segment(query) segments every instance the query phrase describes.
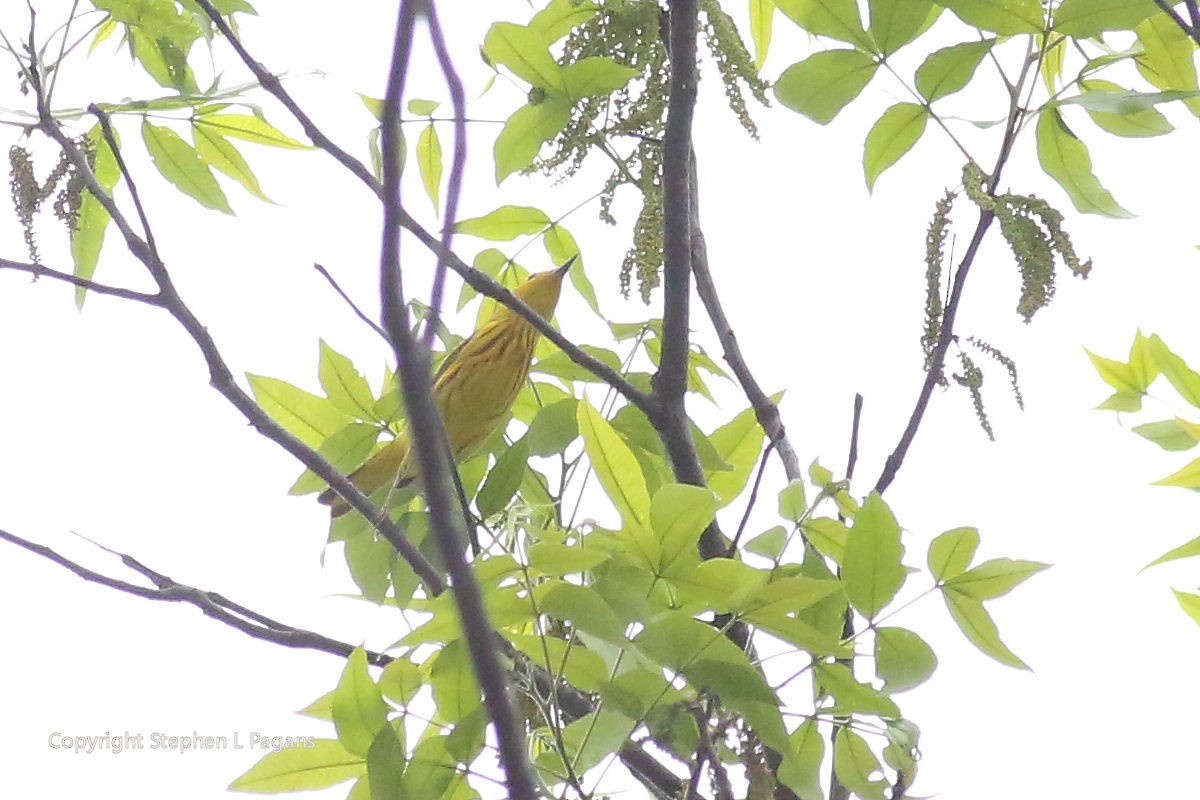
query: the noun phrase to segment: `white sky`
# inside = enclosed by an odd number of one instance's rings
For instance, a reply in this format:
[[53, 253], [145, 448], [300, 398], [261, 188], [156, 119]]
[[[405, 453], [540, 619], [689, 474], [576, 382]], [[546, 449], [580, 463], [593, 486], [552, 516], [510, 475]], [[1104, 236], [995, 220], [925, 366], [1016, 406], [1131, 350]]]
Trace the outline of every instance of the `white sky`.
[[[1027, 410], [1017, 414], [998, 370], [985, 387], [999, 442], [991, 445], [977, 428], [966, 395], [940, 393], [888, 500], [907, 531], [907, 563], [923, 567], [926, 543], [943, 530], [972, 523], [984, 534], [980, 557], [1031, 558], [1056, 566], [990, 606], [1007, 643], [1035, 669], [1033, 674], [1002, 668], [967, 645], [933, 596], [895, 618], [933, 643], [941, 663], [931, 682], [897, 699], [923, 732], [918, 794], [952, 798], [1182, 796], [1193, 778], [1200, 631], [1176, 609], [1167, 586], [1194, 587], [1195, 564], [1183, 563], [1137, 576], [1138, 567], [1195, 534], [1196, 500], [1185, 492], [1145, 486], [1184, 463], [1189, 454], [1163, 454], [1091, 408], [1107, 395], [1081, 348], [1121, 358], [1136, 328], [1160, 333], [1177, 352], [1200, 363], [1197, 330], [1196, 119], [1167, 107], [1181, 131], [1153, 141], [1114, 140], [1074, 114], [1102, 181], [1137, 218], [1120, 222], [1076, 215], [1062, 193], [1036, 169], [1030, 136], [1023, 137], [1003, 182], [1017, 191], [1038, 193], [1065, 212], [1079, 252], [1096, 260], [1088, 282], [1062, 278], [1055, 304], [1025, 327], [1014, 312], [1018, 280], [1006, 247], [993, 231], [975, 268], [958, 327], [992, 342], [1018, 361]], [[0, 277], [0, 526], [121, 577], [120, 565], [69, 533], [75, 530], [190, 585], [211, 589], [283, 621], [349, 641], [384, 647], [405, 631], [397, 616], [336, 595], [350, 589], [337, 555], [320, 565], [327, 518], [311, 499], [284, 495], [300, 469], [213, 393], [192, 342], [161, 312], [96, 296], [79, 315], [65, 286], [4, 272]], [[716, 81], [704, 81], [697, 133], [704, 224], [715, 278], [748, 359], [768, 391], [786, 388], [785, 421], [801, 459], [843, 469], [853, 393], [866, 395], [857, 493], [870, 488], [907, 417], [919, 385], [924, 230], [935, 200], [959, 179], [960, 159], [935, 130], [867, 195], [861, 173], [861, 140], [881, 110], [905, 95], [882, 74], [863, 98], [825, 129], [779, 107], [755, 110], [763, 141], [749, 143], [726, 115]], [[127, 800], [213, 798], [258, 758], [252, 751], [70, 755], [48, 747], [50, 733], [331, 735], [331, 726], [290, 713], [334, 686], [343, 664], [334, 657], [255, 642], [186, 608], [153, 604], [83, 582], [48, 562], [8, 546], [0, 550], [0, 593], [7, 646], [0, 677], [9, 697], [0, 731], [7, 795], [69, 796], [117, 785]], [[266, 192], [282, 205], [264, 206], [226, 182], [237, 218], [207, 212], [165, 186], [141, 156], [132, 156], [162, 249], [185, 298], [213, 333], [235, 371], [272, 375], [314, 388], [318, 337], [351, 356], [376, 380], [387, 354], [311, 269], [318, 260], [371, 307], [379, 220], [368, 193], [320, 153], [275, 152], [246, 148]], [[381, 95], [393, 16], [392, 3], [364, 2], [338, 14], [323, 5], [262, 1], [260, 20], [243, 20], [246, 45], [267, 66], [293, 75], [287, 84], [335, 139], [362, 157], [370, 120], [353, 92]], [[589, 195], [600, 168], [562, 186], [512, 177], [499, 193], [491, 184], [488, 151], [497, 126], [479, 126], [462, 214], [474, 217], [504, 202], [539, 204], [555, 217]], [[619, 298], [615, 280], [626, 236], [598, 225], [592, 205], [569, 219], [606, 314], [631, 321], [659, 312]], [[111, 42], [62, 77], [63, 104], [159, 93], [130, 74]], [[476, 50], [490, 19], [526, 20], [525, 3], [472, 5], [480, 13], [442, 13], [471, 97], [488, 78]], [[773, 77], [813, 48], [781, 18], [767, 73]], [[98, 279], [146, 286], [131, 258], [107, 248]], [[576, 341], [598, 341], [597, 329], [571, 313], [579, 298], [568, 297], [559, 311], [562, 331]], [[474, 115], [495, 118], [521, 96], [501, 81]], [[741, 400], [730, 387], [721, 409], [695, 404], [706, 427], [735, 413]], [[8, 214], [0, 228], [0, 254], [22, 258], [20, 231]], [[67, 265], [61, 237], [47, 224], [41, 241], [48, 264]], [[984, 96], [946, 100], [947, 114], [994, 108]], [[15, 2], [0, 12], [4, 32], [25, 31]], [[23, 106], [6, 67], [0, 107]], [[43, 30], [71, 4], [39, 2]], [[985, 163], [994, 159], [993, 133], [972, 136]], [[298, 129], [268, 101], [268, 117], [298, 137]], [[125, 141], [138, 150], [137, 120], [120, 122]], [[774, 500], [769, 492], [754, 522], [769, 526]], [[462, 238], [456, 248], [469, 258], [485, 244]], [[720, 353], [700, 317], [698, 340]], [[427, 216], [429, 204], [413, 190], [411, 204]], [[526, 266], [548, 267], [536, 246]]]

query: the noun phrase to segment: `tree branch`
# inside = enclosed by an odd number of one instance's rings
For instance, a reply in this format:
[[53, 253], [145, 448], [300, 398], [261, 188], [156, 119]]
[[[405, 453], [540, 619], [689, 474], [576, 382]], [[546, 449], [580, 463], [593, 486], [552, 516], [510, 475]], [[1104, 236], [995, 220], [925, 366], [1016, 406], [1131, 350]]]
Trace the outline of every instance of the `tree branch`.
[[0, 257], [0, 268], [32, 274], [35, 279], [45, 277], [87, 289], [94, 292], [157, 307], [163, 307], [162, 296], [104, 284], [46, 267], [42, 265], [20, 262]]
[[692, 228], [692, 266], [697, 292], [713, 325], [723, 351], [723, 356], [755, 412], [756, 418], [779, 455], [788, 481], [803, 479], [803, 473], [794, 449], [787, 435], [778, 407], [765, 393], [748, 367], [733, 330], [720, 303], [708, 264], [706, 242], [698, 221], [694, 218]]
[[[429, 22], [432, 4], [429, 0], [404, 0], [400, 7], [384, 104], [382, 139], [384, 221], [380, 271], [380, 284], [383, 325], [393, 345], [409, 421], [409, 434], [416, 457], [433, 534], [449, 573], [474, 671], [497, 738], [499, 754], [510, 798], [517, 800], [537, 800], [538, 782], [527, 755], [523, 726], [519, 723], [503, 664], [476, 575], [465, 557], [467, 534], [462, 516], [456, 513], [450, 475], [454, 468], [449, 457], [444, 426], [431, 394], [429, 341], [419, 342], [411, 335], [404, 298], [400, 256], [401, 217], [400, 132], [401, 107], [417, 19], [422, 16]], [[439, 30], [432, 23], [429, 30], [436, 40]], [[448, 238], [439, 242], [448, 252]], [[457, 80], [446, 72], [447, 83]]]
[[[257, 639], [291, 648], [315, 650], [345, 657], [355, 650], [353, 646], [310, 631], [285, 625], [230, 601], [219, 594], [178, 583], [166, 576], [149, 569], [132, 557], [103, 548], [120, 557], [124, 564], [152, 581], [154, 588], [131, 583], [96, 572], [60, 554], [51, 548], [30, 541], [4, 530], [0, 530], [0, 538], [63, 567], [86, 581], [105, 586], [130, 595], [154, 601], [181, 603], [194, 606], [207, 616]], [[377, 666], [385, 666], [395, 658], [382, 653], [366, 651], [368, 661]]]

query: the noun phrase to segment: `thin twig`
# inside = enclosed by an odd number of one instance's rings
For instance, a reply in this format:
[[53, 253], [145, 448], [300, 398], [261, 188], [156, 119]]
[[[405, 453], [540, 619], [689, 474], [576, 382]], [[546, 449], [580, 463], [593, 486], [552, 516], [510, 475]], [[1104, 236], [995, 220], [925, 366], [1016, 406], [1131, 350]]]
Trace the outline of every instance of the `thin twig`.
[[[113, 578], [85, 567], [44, 545], [37, 544], [5, 530], [0, 530], [0, 538], [63, 567], [86, 581], [148, 600], [189, 604], [201, 610], [206, 616], [242, 632], [253, 638], [292, 648], [315, 650], [343, 657], [354, 651], [354, 646], [311, 631], [284, 625], [229, 601], [219, 594], [178, 583], [166, 576], [148, 569], [135, 559], [108, 549], [104, 549], [120, 557], [127, 566], [152, 580], [154, 587], [148, 587]], [[391, 655], [366, 650], [368, 662], [383, 667], [395, 659]]]
[[729, 547], [731, 553], [736, 552], [741, 538], [746, 527], [752, 510], [756, 504], [758, 494], [768, 460], [771, 453], [775, 446], [774, 442], [769, 441], [762, 453], [759, 464], [746, 507], [736, 532]]
[[365, 314], [347, 294], [327, 270], [320, 263], [314, 263], [314, 267], [327, 281], [335, 291], [346, 303], [357, 316], [383, 339], [389, 341], [386, 333], [372, 318]]
[[104, 284], [36, 264], [19, 262], [0, 257], [0, 268], [32, 274], [35, 279], [43, 277], [66, 283], [98, 293], [157, 307], [163, 307], [163, 301], [159, 295]]
[[[457, 213], [466, 161], [466, 152], [465, 95], [462, 82], [449, 55], [434, 3], [430, 2], [426, 6], [425, 16], [436, 57], [446, 82], [454, 113], [454, 147], [447, 189], [446, 203], [440, 244], [445, 252], [450, 252], [455, 229]], [[430, 302], [430, 313], [424, 332], [423, 344], [426, 349], [431, 349], [440, 316], [443, 299], [447, 264], [439, 257], [436, 267]]]

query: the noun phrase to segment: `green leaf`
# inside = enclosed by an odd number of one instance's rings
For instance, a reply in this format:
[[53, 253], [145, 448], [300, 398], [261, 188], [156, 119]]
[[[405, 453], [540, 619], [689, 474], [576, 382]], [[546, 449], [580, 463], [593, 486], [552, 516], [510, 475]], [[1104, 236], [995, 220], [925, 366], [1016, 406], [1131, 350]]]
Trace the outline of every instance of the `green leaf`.
[[[1144, 20], [1136, 26], [1138, 41], [1144, 51], [1134, 59], [1137, 69], [1150, 83], [1160, 89], [1192, 91], [1198, 89], [1196, 68], [1193, 54], [1197, 44], [1165, 14], [1157, 14]], [[1194, 114], [1200, 114], [1200, 102], [1194, 99], [1185, 101]]]
[[999, 558], [989, 560], [971, 569], [945, 581], [944, 586], [966, 594], [980, 601], [996, 598], [1006, 594], [1018, 585], [1042, 570], [1047, 569], [1050, 565], [1033, 561]]
[[250, 769], [231, 782], [229, 790], [258, 793], [278, 793], [325, 788], [367, 774], [366, 760], [349, 752], [338, 739], [312, 739], [312, 745], [292, 747], [269, 753]]
[[823, 736], [815, 721], [811, 719], [806, 719], [789, 737], [791, 746], [785, 754], [777, 776], [780, 782], [792, 789], [801, 800], [824, 800], [824, 795], [821, 785], [821, 769], [823, 765], [825, 749]]
[[1030, 668], [1002, 642], [995, 624], [980, 600], [953, 589], [944, 589], [943, 597], [953, 619], [965, 636], [983, 653], [1005, 665], [1027, 670]]
[[870, 130], [865, 141], [863, 165], [868, 190], [872, 191], [877, 178], [912, 148], [924, 132], [928, 117], [926, 110], [923, 106], [911, 103], [899, 103], [888, 108]]
[[407, 108], [410, 113], [421, 116], [430, 116], [436, 111], [440, 104], [439, 102], [435, 101], [420, 99], [413, 99], [408, 101]]
[[787, 68], [776, 82], [774, 89], [777, 98], [782, 104], [822, 125], [829, 122], [864, 89], [876, 72], [878, 65], [870, 55], [856, 50], [839, 49], [819, 52]]
[[709, 486], [717, 495], [723, 507], [733, 501], [744, 489], [758, 459], [764, 435], [752, 408], [747, 408], [727, 423], [711, 433], [708, 438], [717, 454], [731, 468], [723, 470], [713, 470], [705, 474]]
[[1191, 619], [1198, 624], [1200, 624], [1200, 595], [1180, 591], [1172, 589], [1175, 597], [1180, 606]]
[[1154, 482], [1153, 485], [1170, 486], [1191, 489], [1200, 489], [1200, 457], [1179, 470], [1166, 477]]
[[906, 571], [901, 563], [903, 548], [900, 539], [900, 528], [890, 510], [877, 492], [872, 492], [862, 506], [849, 533], [841, 566], [847, 595], [852, 605], [868, 619], [874, 618], [891, 600], [904, 582]]
[[359, 646], [350, 655], [332, 697], [333, 720], [338, 733], [338, 739], [350, 754], [366, 757], [375, 736], [387, 722], [387, 706], [378, 685], [369, 676], [365, 651]]
[[577, 400], [573, 398], [566, 398], [542, 407], [534, 418], [525, 437], [530, 454], [538, 456], [546, 456], [564, 452], [568, 445], [578, 437], [579, 433], [576, 411]]
[[745, 544], [744, 549], [774, 561], [780, 559], [786, 546], [788, 538], [788, 530], [781, 525], [776, 525], [755, 537]]
[[1129, 364], [1100, 356], [1085, 350], [1102, 380], [1120, 393], [1138, 395], [1144, 394], [1147, 386], [1138, 380]]
[[639, 70], [624, 66], [609, 57], [591, 56], [571, 63], [562, 69], [562, 78], [567, 96], [573, 101], [596, 95], [606, 95], [624, 87], [631, 80], [641, 74]]
[[667, 574], [673, 564], [686, 556], [695, 554], [699, 537], [712, 521], [719, 504], [713, 492], [709, 488], [674, 483], [664, 485], [655, 492], [650, 505], [650, 525], [661, 546], [661, 560], [659, 564], [659, 574]]
[[606, 493], [621, 515], [626, 527], [648, 528], [650, 520], [650, 497], [639, 467], [630, 449], [612, 427], [585, 398], [579, 401], [577, 408], [577, 420], [590, 462]]
[[1112, 395], [1096, 407], [1097, 410], [1109, 410], [1117, 412], [1133, 413], [1141, 410], [1142, 400], [1142, 395], [1117, 392]]
[[1160, 446], [1163, 450], [1172, 451], [1180, 451], [1192, 448], [1197, 442], [1197, 438], [1194, 432], [1183, 425], [1180, 418], [1166, 420], [1138, 425], [1133, 428], [1133, 432]]
[[821, 689], [834, 697], [839, 712], [868, 714], [888, 718], [899, 717], [899, 709], [886, 693], [854, 678], [851, 671], [846, 665], [838, 663], [817, 663], [815, 667], [816, 679]]
[[779, 9], [802, 28], [813, 34], [825, 36], [849, 43], [865, 49], [871, 49], [872, 43], [862, 27], [861, 18], [855, 0], [774, 0]]
[[601, 9], [596, 3], [577, 0], [552, 0], [535, 14], [528, 24], [529, 28], [539, 34], [546, 46], [552, 45], [567, 34], [573, 29], [591, 19]]
[[888, 782], [880, 778], [871, 779], [871, 775], [883, 771], [879, 761], [864, 738], [847, 726], [840, 729], [835, 739], [833, 765], [836, 776], [843, 786], [863, 800], [884, 800]]
[[1059, 33], [1081, 39], [1089, 38], [1108, 30], [1129, 30], [1146, 18], [1159, 12], [1158, 6], [1151, 0], [1063, 0], [1054, 14], [1054, 30]]
[[940, 49], [927, 56], [916, 72], [915, 79], [917, 90], [927, 101], [932, 102], [964, 89], [973, 77], [979, 65], [991, 50], [997, 41], [994, 37], [980, 41], [966, 42]]
[[569, 771], [563, 761], [563, 754], [556, 749], [547, 749], [536, 760], [537, 765], [546, 772], [549, 782], [561, 781], [561, 776], [569, 774], [581, 775], [620, 749], [632, 733], [638, 723], [621, 714], [607, 710], [599, 710], [573, 721], [561, 731], [562, 742], [572, 767]]
[[528, 548], [528, 558], [530, 567], [546, 575], [557, 577], [569, 574], [583, 573], [608, 560], [610, 556], [602, 550], [575, 545], [571, 546], [557, 542], [541, 541]]
[[377, 419], [373, 411], [375, 399], [367, 381], [357, 370], [349, 358], [337, 352], [322, 339], [319, 344], [320, 350], [318, 370], [318, 376], [320, 383], [331, 403], [340, 410], [356, 418], [364, 420]]
[[486, 519], [503, 510], [516, 493], [521, 483], [529, 456], [529, 445], [524, 437], [500, 454], [475, 498], [476, 505], [481, 516]]
[[316, 448], [327, 438], [353, 420], [327, 399], [310, 393], [282, 380], [247, 373], [247, 377], [257, 402], [270, 416], [290, 433], [311, 447]]
[[930, 0], [870, 0], [870, 32], [878, 46], [880, 52], [885, 55], [890, 55], [913, 40], [932, 24], [942, 9]]
[[519, 236], [539, 233], [552, 223], [545, 212], [537, 208], [526, 206], [504, 205], [481, 217], [471, 218], [459, 221], [455, 226], [456, 232], [462, 233], [493, 241], [509, 241]]
[[755, 68], [760, 71], [765, 63], [771, 38], [775, 8], [774, 0], [749, 0], [749, 10], [751, 38], [754, 46]]
[[161, 175], [183, 192], [208, 208], [232, 214], [225, 195], [202, 156], [189, 144], [171, 129], [153, 124], [147, 120], [142, 123], [142, 137], [153, 162]]
[[1170, 550], [1157, 558], [1145, 566], [1139, 571], [1144, 571], [1156, 565], [1176, 560], [1200, 556], [1200, 537], [1199, 535], [1186, 543]]
[[[74, 276], [86, 279], [93, 278], [103, 244], [106, 230], [111, 218], [107, 211], [90, 191], [83, 191], [76, 228], [71, 234], [71, 252], [74, 265]], [[102, 129], [98, 123], [87, 134], [91, 149], [95, 153], [93, 171], [99, 183], [109, 194], [119, 178], [119, 170], [113, 152], [104, 136]], [[75, 300], [78, 308], [82, 308], [86, 292], [85, 287], [76, 287]]]
[[383, 695], [399, 705], [406, 706], [410, 703], [424, 684], [424, 679], [420, 667], [406, 658], [398, 658], [384, 667], [378, 683]]
[[825, 517], [818, 517], [807, 521], [802, 525], [802, 529], [811, 544], [821, 553], [840, 564], [844, 559], [846, 543], [849, 537], [849, 528], [843, 523], [837, 519]]
[[372, 800], [386, 800], [399, 796], [403, 775], [407, 762], [407, 751], [403, 740], [404, 730], [403, 720], [399, 720], [393, 725], [385, 725], [381, 727], [366, 756], [367, 772]]
[[419, 172], [426, 195], [430, 199], [436, 212], [440, 207], [440, 186], [442, 174], [442, 149], [435, 125], [431, 122], [422, 131], [418, 138], [416, 149], [416, 155]]
[[345, 532], [345, 559], [352, 578], [366, 600], [381, 605], [386, 598], [387, 591], [391, 584], [390, 572], [396, 553], [388, 541], [376, 535], [370, 527], [362, 526]]
[[507, 120], [494, 145], [494, 155], [497, 185], [513, 172], [529, 167], [537, 156], [542, 144], [555, 137], [570, 120], [571, 104], [564, 99], [552, 97], [536, 105], [528, 104], [516, 110]]
[[1045, 22], [1045, 14], [1040, 0], [935, 0], [941, 5], [947, 8], [969, 25], [980, 29], [1006, 35], [1042, 32]]
[[452, 724], [459, 722], [477, 709], [482, 703], [480, 689], [474, 675], [471, 657], [466, 641], [460, 638], [449, 643], [438, 652], [430, 670], [429, 681], [437, 708], [436, 716], [439, 721]]
[[515, 75], [528, 83], [541, 88], [565, 91], [563, 72], [550, 53], [547, 44], [540, 33], [528, 27], [506, 22], [497, 22], [490, 27], [484, 41], [483, 52], [492, 63], [506, 67]]
[[573, 235], [562, 225], [551, 222], [543, 233], [543, 244], [549, 256], [556, 265], [563, 265], [573, 257], [577, 259], [568, 272], [568, 277], [572, 285], [596, 314], [600, 314], [599, 306], [594, 288], [588, 277], [579, 247]]
[[1158, 369], [1168, 380], [1183, 399], [1194, 407], [1200, 408], [1200, 374], [1188, 366], [1185, 361], [1169, 349], [1163, 340], [1156, 334], [1148, 339], [1148, 348]]
[[804, 517], [807, 507], [804, 482], [800, 479], [794, 479], [779, 492], [778, 503], [779, 514], [782, 518], [798, 523]]
[[1118, 204], [1091, 171], [1091, 160], [1086, 146], [1066, 125], [1056, 106], [1043, 109], [1038, 120], [1036, 133], [1039, 161], [1044, 171], [1064, 189], [1077, 209], [1084, 213], [1095, 213], [1116, 218], [1126, 218], [1133, 216]]
[[891, 693], [901, 692], [915, 687], [926, 681], [933, 673], [937, 665], [937, 658], [931, 647], [917, 634], [904, 628], [892, 627], [879, 627], [875, 633], [875, 663], [876, 675], [884, 681], [885, 689]]
[[624, 634], [625, 625], [595, 588], [567, 583], [556, 583], [541, 599], [539, 606], [540, 612], [554, 618], [572, 622], [581, 631], [592, 634], [611, 644], [622, 646], [628, 644]]
[[280, 131], [260, 117], [246, 114], [226, 114], [214, 113], [197, 117], [193, 121], [193, 126], [209, 129], [223, 137], [240, 139], [267, 146], [291, 149], [313, 149], [312, 147], [290, 137]]
[[390, 800], [397, 798], [431, 798], [442, 798], [453, 782], [459, 777], [456, 771], [455, 759], [447, 752], [448, 737], [432, 735], [424, 738], [414, 750], [403, 776], [400, 789]]
[[257, 178], [246, 160], [232, 143], [212, 130], [192, 125], [193, 142], [197, 151], [206, 162], [237, 182], [253, 195], [267, 202], [273, 202], [263, 192]]
[[932, 577], [939, 583], [962, 574], [970, 565], [980, 541], [978, 529], [971, 527], [960, 527], [945, 532], [934, 539], [930, 544], [927, 561]]

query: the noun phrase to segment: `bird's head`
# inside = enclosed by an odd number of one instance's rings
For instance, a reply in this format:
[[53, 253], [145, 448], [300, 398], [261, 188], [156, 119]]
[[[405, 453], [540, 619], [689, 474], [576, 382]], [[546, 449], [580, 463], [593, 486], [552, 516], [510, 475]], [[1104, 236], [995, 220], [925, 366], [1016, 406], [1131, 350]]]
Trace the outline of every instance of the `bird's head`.
[[575, 255], [559, 268], [535, 274], [514, 290], [514, 294], [539, 313], [543, 318], [549, 319], [553, 314], [559, 298], [564, 277], [577, 258]]

